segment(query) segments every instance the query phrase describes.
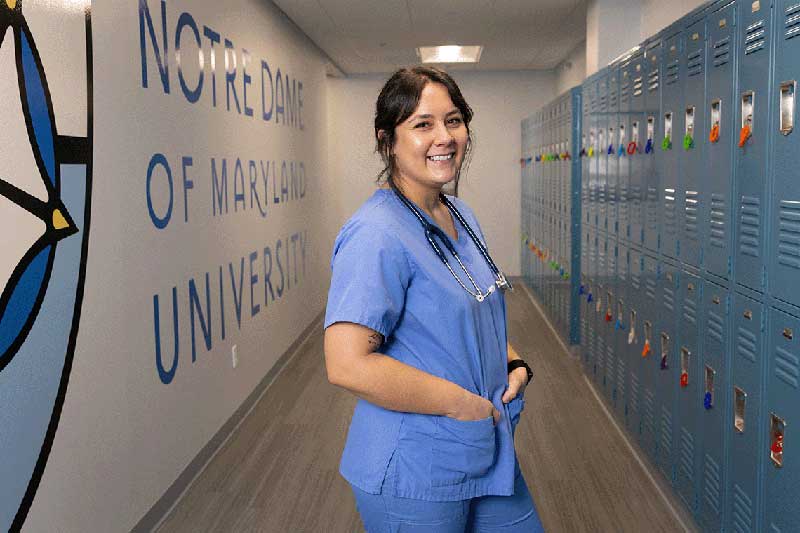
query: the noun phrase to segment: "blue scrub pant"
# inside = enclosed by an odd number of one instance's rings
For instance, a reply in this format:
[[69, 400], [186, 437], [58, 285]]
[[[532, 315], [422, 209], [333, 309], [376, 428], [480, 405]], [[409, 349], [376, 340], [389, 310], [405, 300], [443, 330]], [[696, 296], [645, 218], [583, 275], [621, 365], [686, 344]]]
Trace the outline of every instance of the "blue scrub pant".
[[443, 502], [436, 502], [390, 496], [386, 493], [375, 495], [366, 492], [350, 484], [355, 496], [357, 509], [360, 514], [367, 533], [536, 533], [544, 531], [524, 478], [521, 473], [515, 480], [515, 494], [511, 496], [484, 496], [461, 501]]

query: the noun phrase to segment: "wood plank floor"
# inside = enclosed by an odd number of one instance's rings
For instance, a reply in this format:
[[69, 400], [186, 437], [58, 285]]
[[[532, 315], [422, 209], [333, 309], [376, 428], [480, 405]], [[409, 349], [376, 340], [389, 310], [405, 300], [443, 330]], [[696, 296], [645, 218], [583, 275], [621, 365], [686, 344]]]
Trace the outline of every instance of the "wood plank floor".
[[[338, 473], [338, 464], [355, 402], [354, 396], [327, 383], [320, 332], [310, 337], [272, 384], [248, 416], [202, 472], [158, 529], [159, 533], [186, 532], [364, 532], [348, 485]], [[566, 353], [537, 310], [523, 287], [507, 295], [510, 342], [535, 371], [534, 381], [526, 392], [526, 406], [516, 433], [517, 455], [547, 532], [669, 532], [696, 531], [694, 524], [674, 500], [657, 474], [648, 475], [608, 417], [585, 380], [576, 359]], [[658, 486], [671, 503], [660, 495]]]

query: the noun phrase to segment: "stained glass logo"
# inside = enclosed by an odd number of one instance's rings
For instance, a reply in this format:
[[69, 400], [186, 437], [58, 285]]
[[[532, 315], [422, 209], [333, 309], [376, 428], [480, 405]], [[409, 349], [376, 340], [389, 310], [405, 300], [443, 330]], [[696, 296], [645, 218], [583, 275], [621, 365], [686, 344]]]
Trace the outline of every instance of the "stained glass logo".
[[79, 113], [86, 112], [86, 137], [61, 135], [46, 72], [58, 58], [41, 55], [36, 40], [50, 38], [46, 31], [34, 35], [34, 26], [21, 0], [0, 0], [0, 203], [0, 458], [0, 530], [19, 531], [31, 506], [54, 441], [71, 371], [80, 315], [88, 245], [92, 159], [91, 22], [88, 8], [85, 12], [84, 33], [65, 44], [84, 48], [86, 61], [86, 101], [72, 102]]

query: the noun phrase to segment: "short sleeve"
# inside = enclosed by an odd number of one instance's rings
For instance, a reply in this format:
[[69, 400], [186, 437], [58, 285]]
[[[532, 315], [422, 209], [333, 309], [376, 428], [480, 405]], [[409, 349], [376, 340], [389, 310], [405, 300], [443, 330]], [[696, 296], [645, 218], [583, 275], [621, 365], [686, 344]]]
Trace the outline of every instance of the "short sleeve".
[[397, 325], [404, 307], [406, 290], [410, 281], [411, 273], [409, 264], [403, 248], [388, 230], [358, 222], [346, 224], [336, 238], [331, 262], [332, 274], [324, 324], [325, 328], [337, 322], [352, 322], [368, 327], [388, 338]]

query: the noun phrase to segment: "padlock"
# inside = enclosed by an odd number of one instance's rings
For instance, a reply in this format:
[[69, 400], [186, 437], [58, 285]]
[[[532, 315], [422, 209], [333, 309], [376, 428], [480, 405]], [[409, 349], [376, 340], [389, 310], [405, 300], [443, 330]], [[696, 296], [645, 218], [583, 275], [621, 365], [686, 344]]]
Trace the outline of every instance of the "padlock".
[[626, 151], [626, 149], [624, 145], [620, 144], [617, 153], [618, 157], [621, 157], [625, 155]]
[[661, 359], [660, 368], [662, 370], [666, 370], [668, 369], [667, 360], [667, 356], [668, 355], [664, 354]]
[[586, 148], [582, 148], [579, 154], [579, 158], [580, 156], [581, 158], [587, 156], [587, 152]]
[[589, 147], [587, 151], [587, 156], [591, 158], [592, 157], [594, 156], [594, 147]]
[[648, 356], [651, 352], [651, 348], [649, 340], [645, 340], [641, 355], [644, 358]]
[[607, 155], [613, 155], [614, 153], [614, 149], [613, 144], [614, 143], [610, 144], [607, 151]]
[[587, 298], [587, 303], [591, 303], [593, 300], [593, 296], [591, 292], [589, 292]]
[[719, 123], [717, 123], [712, 126], [709, 136], [709, 140], [711, 143], [715, 143], [719, 141], [720, 132]]
[[650, 137], [647, 141], [645, 148], [645, 152], [646, 154], [650, 154], [653, 150], [653, 139], [651, 138]]
[[670, 136], [665, 136], [665, 137], [662, 142], [661, 146], [662, 150], [666, 151], [672, 149], [672, 144]]
[[684, 371], [681, 373], [680, 380], [680, 386], [685, 389], [688, 385], [689, 379], [688, 372]]
[[744, 147], [748, 140], [751, 136], [751, 129], [749, 124], [745, 124], [740, 130], [739, 147]]
[[684, 149], [688, 151], [694, 147], [694, 142], [693, 138], [691, 134], [687, 133], [684, 138], [683, 141], [683, 145]]
[[631, 141], [627, 146], [627, 154], [630, 155], [634, 155], [637, 151], [637, 144], [635, 141]]
[[605, 319], [606, 322], [611, 322], [613, 318], [613, 316], [610, 308], [608, 308], [606, 312]]
[[770, 449], [773, 454], [778, 455], [783, 454], [783, 435], [778, 434], [774, 435], [772, 443]]
[[704, 396], [704, 407], [707, 411], [708, 410], [712, 409], [713, 406], [712, 401], [712, 396], [711, 392], [706, 392]]

